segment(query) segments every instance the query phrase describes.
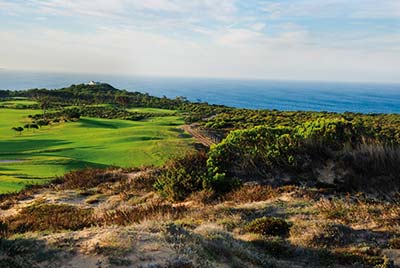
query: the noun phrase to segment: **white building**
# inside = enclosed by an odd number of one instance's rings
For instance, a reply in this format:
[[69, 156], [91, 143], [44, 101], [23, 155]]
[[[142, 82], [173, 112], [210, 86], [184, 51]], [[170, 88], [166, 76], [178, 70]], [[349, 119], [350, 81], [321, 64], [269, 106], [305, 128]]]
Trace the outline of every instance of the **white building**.
[[91, 81], [86, 84], [88, 85], [92, 85], [90, 86], [99, 85], [102, 83], [99, 82]]

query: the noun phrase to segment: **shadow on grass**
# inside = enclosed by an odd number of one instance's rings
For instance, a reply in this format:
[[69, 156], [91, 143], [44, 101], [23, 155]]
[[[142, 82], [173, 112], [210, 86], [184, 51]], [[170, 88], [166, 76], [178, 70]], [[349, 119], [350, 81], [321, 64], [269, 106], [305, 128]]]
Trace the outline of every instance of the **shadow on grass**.
[[269, 216], [283, 218], [287, 218], [287, 214], [284, 209], [284, 208], [277, 207], [273, 205], [269, 205], [261, 208], [232, 208], [224, 209], [228, 212], [235, 215], [241, 215], [239, 216], [247, 221], [251, 221], [257, 218], [260, 218], [265, 216]]
[[164, 138], [156, 137], [142, 136], [138, 136], [140, 137], [128, 137], [120, 139], [118, 140], [121, 142], [136, 142], [145, 141], [149, 141], [164, 140]]
[[134, 126], [131, 123], [127, 122], [118, 121], [102, 119], [102, 120], [97, 119], [85, 118], [81, 118], [79, 121], [82, 127], [87, 128], [94, 128], [113, 129], [126, 128]]
[[265, 267], [277, 268], [281, 267], [280, 262], [286, 262], [285, 267], [307, 267], [311, 268], [322, 267], [376, 267], [384, 262], [383, 257], [370, 253], [365, 253], [361, 254], [352, 252], [341, 252], [326, 248], [311, 248], [294, 245], [284, 239], [277, 237], [265, 237], [250, 241], [238, 239], [223, 231], [210, 231], [209, 233], [197, 234], [189, 232], [182, 227], [175, 225], [167, 227], [167, 241], [173, 245], [180, 245], [190, 250], [190, 244], [195, 243], [197, 249], [201, 246], [202, 250], [198, 251], [204, 254], [201, 258], [211, 259], [229, 265], [229, 267], [250, 267]]
[[14, 155], [31, 151], [38, 150], [44, 150], [50, 147], [67, 145], [73, 143], [68, 141], [63, 140], [49, 139], [14, 139], [10, 140], [4, 140], [0, 141], [0, 155]]
[[185, 132], [183, 129], [179, 128], [169, 128], [169, 131], [175, 132], [179, 134], [178, 137], [180, 138], [184, 138], [184, 139], [188, 138], [192, 138], [192, 136], [190, 134], [186, 133]]
[[89, 168], [95, 168], [104, 169], [108, 168], [113, 165], [109, 165], [98, 163], [86, 161], [77, 160], [73, 160], [65, 164], [62, 165], [66, 167], [66, 169], [70, 171], [75, 170]]
[[39, 240], [31, 239], [21, 239], [23, 238], [11, 239], [9, 240], [0, 238], [0, 268], [30, 268], [43, 267], [44, 262], [50, 264], [45, 267], [57, 267], [56, 262], [59, 258], [61, 250], [53, 249], [48, 248], [44, 242]]

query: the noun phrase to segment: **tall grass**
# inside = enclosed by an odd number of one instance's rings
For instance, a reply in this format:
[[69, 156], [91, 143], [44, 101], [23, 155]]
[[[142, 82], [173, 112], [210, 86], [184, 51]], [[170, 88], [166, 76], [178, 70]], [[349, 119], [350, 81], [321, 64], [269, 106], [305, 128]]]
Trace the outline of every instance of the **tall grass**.
[[400, 146], [391, 145], [387, 145], [377, 142], [371, 143], [361, 143], [358, 147], [354, 149], [349, 149], [347, 146], [344, 150], [344, 154], [351, 163], [353, 167], [357, 170], [357, 172], [369, 174], [377, 174], [396, 175], [400, 174]]

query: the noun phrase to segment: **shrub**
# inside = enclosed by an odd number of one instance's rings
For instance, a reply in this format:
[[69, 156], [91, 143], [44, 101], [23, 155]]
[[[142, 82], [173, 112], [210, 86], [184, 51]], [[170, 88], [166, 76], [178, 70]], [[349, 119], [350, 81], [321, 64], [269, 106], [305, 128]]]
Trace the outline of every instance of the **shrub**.
[[207, 154], [202, 151], [198, 152], [192, 152], [185, 155], [185, 156], [176, 158], [168, 162], [163, 171], [157, 180], [154, 185], [155, 189], [159, 191], [162, 195], [174, 201], [181, 201], [183, 200], [193, 193], [204, 190], [211, 191], [217, 194], [227, 192], [236, 187], [239, 183], [237, 180], [228, 178], [223, 174], [209, 174], [207, 167]]
[[[371, 128], [359, 123], [350, 122], [343, 119], [327, 119], [321, 118], [293, 127], [279, 126], [275, 127], [265, 126], [259, 126], [248, 129], [232, 131], [221, 143], [211, 147], [207, 164], [211, 177], [221, 178], [225, 177], [245, 179], [263, 179], [275, 173], [286, 172], [290, 174], [302, 175], [307, 174], [308, 179], [310, 174], [317, 165], [325, 162], [330, 159], [337, 160], [338, 156], [345, 154], [354, 167], [367, 172], [373, 167], [379, 174], [388, 173], [383, 168], [388, 167], [392, 173], [397, 173], [400, 156], [399, 149], [394, 145], [387, 146], [384, 137], [373, 137]], [[366, 144], [378, 144], [375, 146], [362, 146]], [[353, 154], [346, 152], [347, 148]]]
[[268, 236], [284, 236], [288, 235], [290, 230], [291, 224], [284, 220], [279, 218], [273, 217], [263, 217], [254, 220], [247, 224], [244, 229], [248, 232], [260, 234]]
[[164, 196], [175, 201], [179, 201], [184, 199], [194, 192], [201, 191], [206, 186], [204, 185], [207, 175], [207, 170], [206, 166], [207, 156], [204, 152], [193, 152], [185, 155], [185, 156], [173, 159], [166, 164], [165, 168], [160, 176], [154, 184], [155, 189], [159, 191]]

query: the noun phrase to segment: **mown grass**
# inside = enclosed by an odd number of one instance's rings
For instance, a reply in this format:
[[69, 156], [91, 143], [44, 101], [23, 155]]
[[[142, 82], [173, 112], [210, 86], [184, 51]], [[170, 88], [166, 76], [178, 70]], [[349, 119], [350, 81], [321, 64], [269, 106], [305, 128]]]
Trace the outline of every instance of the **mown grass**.
[[[29, 122], [28, 115], [40, 113], [40, 110], [10, 109], [0, 109], [0, 193], [19, 191], [29, 184], [46, 182], [47, 180], [72, 170], [88, 167], [100, 168], [108, 166], [133, 167], [147, 165], [162, 165], [169, 157], [187, 150], [191, 139], [183, 137], [178, 129], [184, 122], [179, 116], [155, 117], [145, 121], [133, 121], [90, 118], [82, 118], [77, 122], [63, 123], [44, 127], [39, 130], [26, 130], [20, 135], [10, 129], [15, 126], [20, 126]], [[10, 160], [17, 160], [11, 163]]]
[[38, 105], [39, 104], [35, 101], [26, 99], [14, 99], [12, 100], [4, 101], [0, 102], [0, 107], [9, 108], [22, 108], [28, 106]]
[[157, 108], [131, 108], [127, 110], [131, 112], [153, 113], [166, 114], [175, 114], [178, 112], [174, 110], [163, 109]]

